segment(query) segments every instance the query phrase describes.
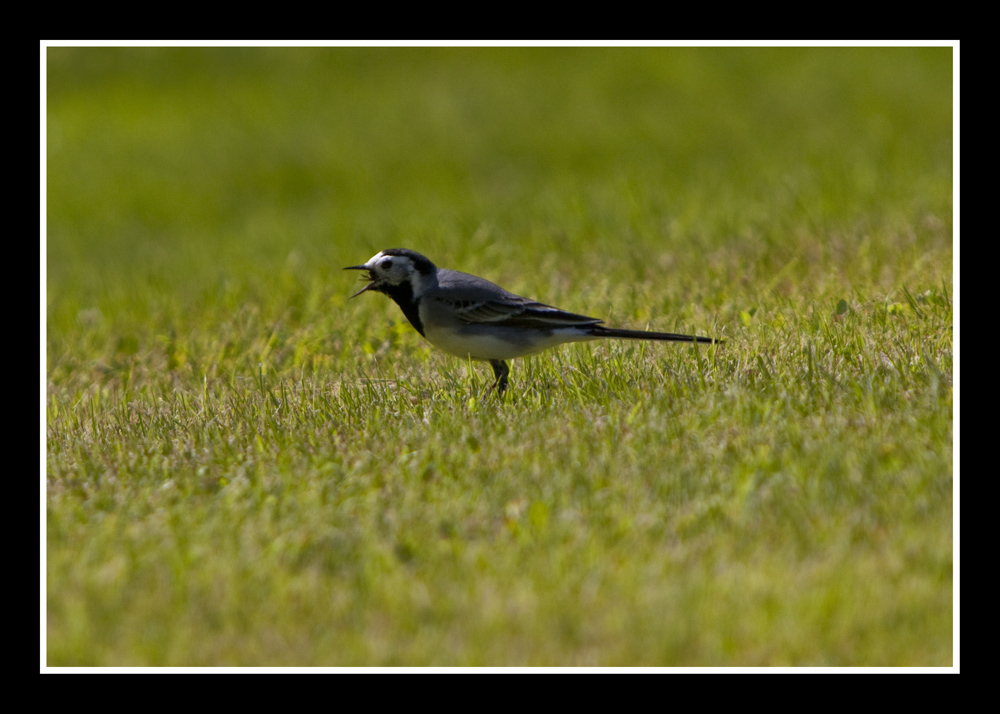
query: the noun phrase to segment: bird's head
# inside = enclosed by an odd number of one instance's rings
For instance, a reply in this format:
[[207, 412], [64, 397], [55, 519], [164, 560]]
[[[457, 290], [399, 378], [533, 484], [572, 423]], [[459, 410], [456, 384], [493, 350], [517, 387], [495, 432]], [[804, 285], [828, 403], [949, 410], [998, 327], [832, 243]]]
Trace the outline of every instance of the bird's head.
[[408, 249], [397, 248], [382, 250], [364, 264], [346, 267], [345, 270], [367, 270], [369, 283], [351, 297], [355, 297], [369, 290], [391, 294], [395, 289], [408, 284], [414, 297], [419, 297], [426, 288], [436, 283], [437, 267], [425, 256]]

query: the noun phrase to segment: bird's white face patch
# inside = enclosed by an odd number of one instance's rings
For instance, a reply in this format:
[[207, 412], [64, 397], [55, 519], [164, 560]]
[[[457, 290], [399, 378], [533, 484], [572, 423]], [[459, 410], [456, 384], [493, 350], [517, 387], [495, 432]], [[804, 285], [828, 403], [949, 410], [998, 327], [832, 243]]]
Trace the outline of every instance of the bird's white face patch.
[[364, 264], [365, 269], [369, 270], [375, 282], [393, 285], [399, 285], [409, 278], [415, 271], [412, 261], [404, 256], [385, 255], [384, 252], [380, 252]]
[[418, 298], [429, 288], [437, 284], [436, 274], [422, 274], [414, 262], [409, 256], [388, 253], [382, 250], [361, 267], [369, 271], [372, 282], [371, 288], [377, 289], [379, 285], [397, 286], [409, 281], [414, 298]]

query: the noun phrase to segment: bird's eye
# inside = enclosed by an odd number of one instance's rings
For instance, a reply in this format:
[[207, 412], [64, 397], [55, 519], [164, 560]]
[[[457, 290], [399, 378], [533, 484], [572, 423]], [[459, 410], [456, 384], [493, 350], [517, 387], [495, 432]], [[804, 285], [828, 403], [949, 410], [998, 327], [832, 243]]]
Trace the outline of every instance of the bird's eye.
[[382, 266], [384, 269], [388, 269], [392, 267], [392, 263], [393, 264], [391, 260], [387, 259], [382, 262]]

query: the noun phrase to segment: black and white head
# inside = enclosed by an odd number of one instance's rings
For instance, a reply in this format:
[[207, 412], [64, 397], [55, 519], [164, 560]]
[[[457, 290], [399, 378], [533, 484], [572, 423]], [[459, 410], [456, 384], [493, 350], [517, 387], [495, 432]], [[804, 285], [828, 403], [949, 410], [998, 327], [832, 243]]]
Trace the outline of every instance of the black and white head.
[[428, 288], [437, 284], [437, 268], [428, 258], [412, 250], [399, 248], [382, 250], [362, 265], [348, 266], [344, 270], [367, 270], [369, 283], [352, 297], [370, 290], [387, 294], [395, 298], [401, 290], [410, 292], [411, 298], [417, 298]]

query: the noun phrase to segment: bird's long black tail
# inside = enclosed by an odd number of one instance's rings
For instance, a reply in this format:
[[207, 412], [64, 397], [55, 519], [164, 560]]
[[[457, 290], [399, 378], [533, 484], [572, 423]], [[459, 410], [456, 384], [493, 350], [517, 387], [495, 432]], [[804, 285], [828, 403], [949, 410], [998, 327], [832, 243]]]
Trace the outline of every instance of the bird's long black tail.
[[669, 333], [620, 329], [595, 325], [592, 329], [592, 334], [596, 337], [631, 339], [640, 339], [664, 341], [673, 341], [707, 343], [723, 343], [724, 340], [712, 338]]

